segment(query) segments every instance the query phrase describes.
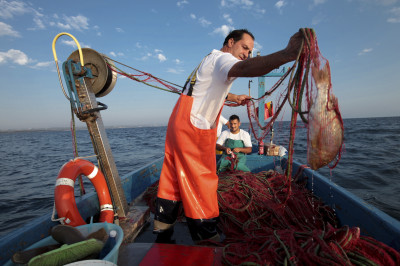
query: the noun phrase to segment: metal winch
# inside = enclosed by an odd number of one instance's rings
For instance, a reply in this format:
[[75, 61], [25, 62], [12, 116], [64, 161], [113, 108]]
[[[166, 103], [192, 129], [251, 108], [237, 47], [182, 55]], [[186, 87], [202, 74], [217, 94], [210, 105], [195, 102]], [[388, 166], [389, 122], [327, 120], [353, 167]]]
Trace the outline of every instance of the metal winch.
[[[78, 44], [78, 50], [74, 51], [63, 64], [62, 68], [64, 76], [68, 89], [69, 98], [64, 91], [64, 93], [71, 103], [71, 107], [78, 118], [87, 125], [95, 153], [99, 162], [99, 166], [105, 177], [113, 200], [113, 204], [119, 217], [126, 217], [129, 210], [120, 179], [108, 140], [101, 116], [100, 111], [107, 109], [107, 106], [97, 101], [96, 97], [102, 97], [110, 93], [116, 84], [117, 74], [111, 70], [110, 66], [114, 66], [112, 62], [107, 60], [107, 57], [90, 48], [86, 48], [80, 49]], [[57, 68], [58, 64], [56, 59]]]
[[[90, 81], [91, 83], [92, 90], [95, 94], [96, 97], [101, 97], [105, 96], [111, 92], [115, 85], [117, 80], [117, 73], [113, 72], [107, 65], [115, 65], [110, 61], [108, 61], [105, 55], [101, 54], [94, 50], [89, 48], [81, 48], [84, 60], [84, 67], [90, 69], [93, 77]], [[76, 50], [69, 56], [67, 60], [72, 60], [75, 62], [79, 62], [79, 50]]]

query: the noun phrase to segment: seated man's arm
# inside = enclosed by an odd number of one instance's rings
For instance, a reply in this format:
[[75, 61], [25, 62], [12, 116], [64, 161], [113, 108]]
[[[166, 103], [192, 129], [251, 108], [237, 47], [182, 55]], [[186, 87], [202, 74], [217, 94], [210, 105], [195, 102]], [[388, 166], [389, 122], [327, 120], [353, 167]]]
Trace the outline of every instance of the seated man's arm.
[[238, 148], [234, 148], [233, 151], [234, 152], [239, 153], [237, 152], [241, 152], [247, 154], [248, 154], [252, 152], [252, 147], [245, 147], [241, 148], [237, 147]]
[[226, 152], [226, 151], [228, 148], [221, 145], [217, 143], [216, 145], [216, 149], [220, 151]]
[[223, 131], [219, 137], [216, 144], [216, 148], [217, 150], [225, 152], [227, 154], [229, 154], [231, 151], [231, 149], [224, 146], [222, 145], [224, 144], [228, 134], [228, 133], [229, 132]]

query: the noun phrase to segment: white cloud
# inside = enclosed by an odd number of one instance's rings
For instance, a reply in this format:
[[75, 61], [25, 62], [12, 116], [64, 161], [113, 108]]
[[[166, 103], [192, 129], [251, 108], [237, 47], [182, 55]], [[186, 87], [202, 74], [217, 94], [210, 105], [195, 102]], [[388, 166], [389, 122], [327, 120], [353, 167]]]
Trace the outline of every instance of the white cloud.
[[223, 18], [230, 24], [232, 25], [233, 23], [233, 21], [229, 14], [223, 14]]
[[360, 52], [357, 54], [360, 56], [365, 54], [368, 53], [372, 52], [374, 50], [371, 48], [366, 48], [364, 49]]
[[178, 1], [177, 4], [178, 7], [180, 7], [184, 5], [184, 4], [188, 4], [189, 2], [186, 0], [181, 0], [183, 1]]
[[33, 20], [36, 26], [37, 27], [35, 27], [31, 29], [45, 29], [45, 26], [42, 20], [43, 19], [41, 19], [38, 17], [34, 17]]
[[113, 51], [112, 50], [109, 54], [113, 57], [120, 57], [124, 56], [124, 53], [120, 52], [117, 53]]
[[[265, 1], [256, 1], [256, 4], [254, 1], [250, 0], [221, 0], [220, 5], [223, 10], [225, 10], [228, 8], [235, 9], [240, 8], [252, 13], [251, 14], [252, 16], [257, 15], [262, 15], [266, 13], [266, 10], [260, 6], [259, 2], [260, 3], [267, 2]], [[228, 21], [229, 25], [234, 23], [231, 23]], [[250, 14], [245, 14], [248, 15]]]
[[14, 30], [13, 30], [12, 26], [2, 22], [0, 22], [0, 36], [5, 36], [20, 37], [20, 33]]
[[254, 54], [254, 52], [260, 51], [262, 49], [262, 45], [260, 44], [256, 41], [254, 43], [253, 54], [254, 57], [256, 54]]
[[265, 9], [261, 9], [257, 8], [256, 11], [256, 13], [265, 14], [266, 12], [266, 10]]
[[75, 16], [71, 16], [69, 17], [64, 15], [62, 21], [54, 22], [50, 22], [50, 25], [59, 27], [60, 28], [68, 30], [74, 29], [79, 31], [83, 31], [84, 30], [89, 29], [89, 27], [88, 18], [82, 15]]
[[216, 34], [220, 34], [224, 37], [226, 37], [229, 33], [230, 31], [234, 30], [234, 27], [226, 25], [222, 25], [221, 27], [217, 28], [212, 32]]
[[88, 21], [89, 19], [87, 17], [80, 15], [76, 16], [74, 16], [66, 17], [64, 18], [67, 23], [74, 29], [81, 31], [83, 29], [88, 29], [88, 25], [89, 25]]
[[12, 1], [8, 2], [4, 0], [0, 0], [0, 18], [7, 19], [12, 18], [17, 15], [22, 15], [26, 13], [32, 12], [32, 8], [28, 7], [24, 2], [16, 1]]
[[100, 30], [100, 27], [98, 25], [94, 25], [96, 26], [93, 26], [93, 28], [96, 32], [97, 37], [98, 36], [102, 36], [102, 34]]
[[46, 61], [44, 62], [39, 62], [32, 66], [32, 68], [36, 69], [47, 68], [51, 66], [54, 66], [55, 62], [54, 64], [54, 61]]
[[313, 4], [316, 5], [322, 4], [326, 2], [326, 0], [313, 0]]
[[25, 53], [19, 50], [11, 49], [6, 52], [0, 52], [0, 64], [3, 63], [11, 62], [20, 65], [26, 65], [31, 61]]
[[164, 55], [160, 53], [160, 54], [157, 55], [158, 60], [161, 62], [163, 62], [167, 60], [167, 59]]
[[178, 65], [182, 64], [182, 61], [178, 59], [175, 59], [174, 62]]
[[151, 55], [150, 53], [150, 55], [148, 54], [146, 55], [145, 55], [138, 59], [139, 60], [144, 61], [148, 59]]
[[394, 4], [398, 1], [396, 0], [375, 0], [376, 3], [382, 5], [386, 6]]
[[44, 15], [40, 12], [32, 7], [30, 3], [25, 3], [21, 1], [12, 1], [0, 0], [0, 18], [6, 19], [10, 19], [20, 15], [28, 14], [32, 14], [33, 16], [33, 23], [34, 27], [31, 27], [27, 29], [30, 30], [43, 29], [45, 28], [45, 24], [43, 22], [42, 17], [44, 17]]
[[325, 16], [321, 14], [319, 14], [315, 15], [312, 19], [311, 25], [312, 24], [314, 26], [320, 24], [323, 20], [324, 22]]
[[[64, 39], [60, 42], [66, 45], [70, 46], [76, 49], [77, 47], [77, 46], [74, 40], [69, 40], [71, 39], [67, 40]], [[90, 45], [88, 45], [84, 43], [81, 42], [79, 43], [82, 49], [84, 47], [90, 48]]]
[[391, 18], [390, 16], [387, 20], [387, 22], [392, 23], [400, 23], [400, 7], [396, 7], [392, 8], [389, 12], [391, 13]]
[[203, 27], [207, 27], [212, 24], [211, 23], [211, 22], [202, 17], [203, 18], [199, 18], [199, 22]]
[[282, 9], [286, 4], [284, 0], [280, 0], [275, 3], [275, 7], [281, 12]]
[[[201, 17], [200, 19], [199, 17], [198, 21], [203, 27], [207, 27], [212, 24], [212, 23], [203, 17]], [[190, 18], [194, 20], [198, 19], [196, 18], [198, 17], [196, 15], [192, 13], [191, 15], [190, 13]]]
[[254, 2], [250, 0], [221, 0], [221, 7], [239, 7], [247, 9], [251, 8], [253, 6]]
[[181, 74], [185, 71], [183, 69], [179, 69], [169, 68], [168, 67], [167, 72], [175, 74]]
[[159, 49], [154, 49], [154, 52], [157, 53], [162, 53], [163, 51]]
[[35, 64], [35, 66], [42, 67], [46, 67], [51, 65], [54, 64], [54, 61], [47, 61], [45, 62], [39, 62]]
[[122, 33], [125, 31], [121, 28], [118, 28], [117, 26], [116, 30], [117, 32]]

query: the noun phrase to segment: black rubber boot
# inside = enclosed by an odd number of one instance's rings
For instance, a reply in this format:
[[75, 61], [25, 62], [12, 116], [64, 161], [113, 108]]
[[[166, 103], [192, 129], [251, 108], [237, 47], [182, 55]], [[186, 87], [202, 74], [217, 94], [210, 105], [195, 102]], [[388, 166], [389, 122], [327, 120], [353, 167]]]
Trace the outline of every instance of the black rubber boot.
[[177, 218], [181, 204], [181, 202], [168, 200], [160, 198], [156, 198], [156, 212], [154, 218], [154, 224], [153, 233], [157, 235], [156, 243], [165, 243], [174, 244], [175, 242], [172, 237], [174, 231], [173, 227], [177, 219]]
[[220, 239], [219, 235], [217, 231], [217, 218], [207, 219], [193, 219], [186, 217], [188, 218], [186, 218], [190, 233], [192, 238], [195, 243], [198, 243], [199, 241], [208, 240], [217, 241], [217, 243]]
[[174, 228], [173, 227], [169, 229], [161, 232], [157, 232], [157, 237], [155, 241], [155, 243], [175, 244], [176, 242], [172, 237], [174, 232]]
[[[163, 223], [168, 224], [173, 224], [176, 222], [180, 207], [182, 202], [175, 201], [163, 199], [161, 198], [157, 198], [156, 201], [156, 209], [154, 219]], [[166, 228], [159, 228], [163, 230], [168, 229]]]

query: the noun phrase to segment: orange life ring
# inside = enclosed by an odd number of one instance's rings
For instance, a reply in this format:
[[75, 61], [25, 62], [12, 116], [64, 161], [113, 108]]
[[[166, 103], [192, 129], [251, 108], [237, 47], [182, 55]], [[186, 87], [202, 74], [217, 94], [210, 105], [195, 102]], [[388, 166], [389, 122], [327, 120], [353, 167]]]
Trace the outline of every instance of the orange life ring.
[[63, 218], [61, 223], [73, 226], [78, 226], [86, 224], [79, 212], [75, 201], [74, 188], [74, 184], [78, 176], [82, 174], [88, 177], [94, 186], [97, 193], [100, 205], [100, 222], [104, 222], [113, 223], [114, 217], [114, 213], [111, 199], [107, 184], [103, 174], [101, 172], [93, 163], [82, 159], [76, 159], [70, 161], [63, 165], [57, 177], [55, 191], [55, 205], [57, 212], [59, 218]]

